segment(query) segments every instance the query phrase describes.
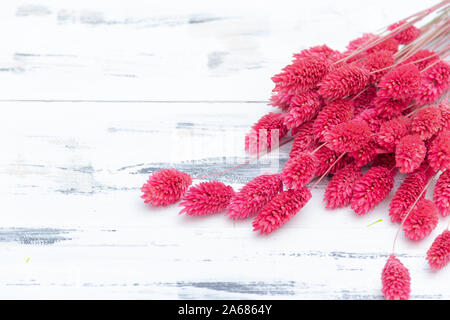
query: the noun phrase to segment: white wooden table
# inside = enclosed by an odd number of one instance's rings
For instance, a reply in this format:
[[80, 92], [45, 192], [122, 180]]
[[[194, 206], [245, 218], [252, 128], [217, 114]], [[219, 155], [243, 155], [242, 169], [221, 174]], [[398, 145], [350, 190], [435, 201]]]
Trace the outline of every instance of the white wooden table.
[[[387, 220], [388, 199], [375, 210], [359, 218], [349, 209], [326, 211], [322, 203], [323, 185], [313, 192], [313, 199], [291, 222], [269, 237], [261, 237], [251, 231], [251, 221], [233, 222], [221, 215], [202, 218], [179, 216], [177, 206], [153, 209], [140, 200], [140, 187], [154, 170], [173, 166], [196, 176], [222, 170], [244, 159], [243, 136], [253, 122], [272, 109], [266, 103], [272, 88], [270, 77], [289, 62], [292, 53], [309, 46], [324, 43], [341, 50], [349, 40], [364, 32], [373, 31], [436, 2], [431, 0], [409, 1], [275, 1], [268, 3], [257, 1], [70, 1], [31, 0], [27, 1], [1, 1], [0, 6], [0, 109], [0, 299], [95, 298], [153, 299], [157, 298], [246, 299], [260, 298], [315, 299], [380, 299], [380, 273], [390, 250], [396, 227]], [[397, 253], [410, 270], [412, 277], [412, 298], [450, 299], [450, 271], [447, 267], [439, 273], [429, 272], [424, 255], [434, 237], [443, 230], [444, 220], [431, 236], [417, 244], [399, 240]], [[237, 188], [271, 166], [247, 166], [215, 178]], [[286, 145], [280, 152], [280, 166], [287, 159], [288, 149]], [[372, 226], [366, 226], [379, 219], [384, 220]]]

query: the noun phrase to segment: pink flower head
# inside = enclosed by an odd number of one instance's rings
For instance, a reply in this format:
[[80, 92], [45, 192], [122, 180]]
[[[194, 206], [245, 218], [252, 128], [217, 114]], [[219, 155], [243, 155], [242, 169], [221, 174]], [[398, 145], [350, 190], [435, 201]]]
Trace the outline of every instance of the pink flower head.
[[284, 119], [285, 126], [289, 129], [299, 126], [308, 121], [312, 120], [317, 114], [322, 106], [323, 102], [319, 94], [315, 91], [309, 91], [302, 94], [295, 96], [291, 101], [291, 105]]
[[381, 42], [372, 47], [367, 50], [368, 53], [371, 53], [384, 50], [391, 51], [392, 53], [396, 53], [398, 50], [398, 48], [399, 44], [397, 40], [393, 38], [389, 38], [385, 40], [384, 40]]
[[[405, 45], [410, 43], [420, 36], [421, 30], [417, 28], [413, 25], [410, 25], [394, 35], [393, 38], [399, 42], [399, 44], [401, 44]], [[389, 28], [387, 29], [392, 31], [404, 24], [407, 22], [403, 20], [403, 21], [398, 22], [393, 24], [388, 27]]]
[[400, 168], [400, 172], [405, 173], [410, 173], [419, 168], [419, 167], [425, 158], [427, 151], [426, 147], [424, 143], [419, 136], [415, 135], [407, 135], [400, 139], [396, 146], [395, 154], [396, 162], [396, 166]]
[[381, 116], [380, 115], [375, 108], [370, 108], [363, 111], [354, 118], [354, 120], [362, 121], [366, 122], [369, 126], [372, 132], [378, 132], [381, 126], [386, 120]]
[[338, 99], [359, 93], [365, 88], [368, 83], [370, 75], [367, 70], [356, 65], [344, 65], [341, 67], [330, 71], [323, 79], [320, 83], [320, 87], [318, 91], [320, 95], [327, 99]]
[[285, 67], [282, 72], [272, 77], [273, 81], [276, 85], [275, 91], [278, 88], [293, 88], [304, 91], [314, 88], [330, 70], [331, 66], [327, 59], [314, 55], [295, 60], [292, 64]]
[[144, 194], [140, 197], [143, 198], [145, 203], [149, 203], [153, 206], [166, 206], [177, 202], [184, 194], [192, 181], [191, 177], [187, 174], [172, 168], [170, 169], [165, 169], [155, 172], [151, 175], [146, 183], [142, 186], [141, 190]]
[[411, 56], [404, 61], [400, 63], [400, 65], [405, 64], [413, 63], [417, 66], [419, 70], [422, 70], [435, 61], [439, 59], [439, 57], [435, 52], [427, 50], [419, 50]]
[[376, 96], [376, 86], [372, 85], [369, 85], [361, 94], [357, 94], [353, 100], [353, 102], [355, 110], [355, 115], [357, 115], [363, 111], [369, 108], [369, 107]]
[[313, 121], [310, 121], [298, 127], [297, 131], [295, 133], [296, 135], [293, 141], [292, 148], [290, 154], [290, 156], [297, 153], [306, 151], [313, 143], [314, 139], [314, 135], [312, 131], [313, 123]]
[[287, 111], [290, 107], [291, 101], [295, 96], [304, 92], [303, 90], [295, 88], [296, 87], [283, 87], [277, 86], [272, 90], [273, 94], [270, 98], [270, 105], [277, 107], [283, 111]]
[[300, 60], [304, 58], [312, 56], [316, 56], [328, 59], [333, 62], [339, 60], [342, 55], [339, 51], [331, 49], [326, 45], [320, 45], [309, 48], [310, 49], [305, 49], [298, 53], [294, 54], [294, 59], [299, 60]]
[[[415, 201], [419, 196], [426, 185], [428, 180], [424, 174], [421, 170], [417, 170], [417, 171], [407, 176], [400, 186], [396, 191], [394, 196], [390, 204], [389, 210], [389, 214], [392, 222], [401, 222], [404, 218], [407, 212]], [[423, 193], [421, 197], [425, 197]]]
[[249, 182], [238, 192], [232, 197], [229, 205], [227, 215], [232, 219], [244, 219], [254, 215], [261, 211], [262, 208], [280, 192], [282, 191], [283, 187], [281, 177], [279, 174], [265, 174], [255, 178]]
[[442, 216], [445, 217], [450, 213], [450, 171], [447, 170], [441, 174], [435, 186], [433, 194], [433, 200]]
[[286, 163], [282, 170], [282, 178], [284, 185], [288, 188], [300, 188], [304, 186], [310, 182], [314, 178], [316, 170], [317, 164], [317, 159], [312, 154], [308, 153], [299, 153], [294, 157], [289, 159]]
[[377, 137], [377, 141], [380, 146], [389, 152], [394, 152], [396, 144], [405, 136], [408, 135], [410, 127], [410, 119], [402, 116], [397, 118], [390, 120], [382, 124], [378, 133]]
[[421, 199], [414, 208], [406, 219], [403, 225], [403, 230], [405, 235], [408, 239], [417, 241], [421, 240], [430, 234], [436, 227], [438, 223], [438, 212], [436, 207], [433, 202], [427, 199]]
[[366, 144], [362, 145], [359, 149], [355, 151], [350, 154], [351, 156], [355, 161], [355, 163], [358, 167], [362, 167], [368, 164], [374, 160], [378, 154], [377, 145], [374, 137], [371, 137]]
[[393, 118], [401, 115], [401, 112], [405, 110], [408, 106], [412, 99], [395, 99], [384, 97], [376, 96], [373, 101], [374, 108], [377, 114], [377, 115], [381, 116], [385, 118]]
[[[338, 156], [334, 151], [330, 149], [326, 146], [322, 146], [321, 148], [317, 150], [314, 154], [314, 156], [317, 161], [315, 175], [320, 177], [321, 176], [326, 173], [326, 172], [335, 161], [337, 160]], [[341, 160], [337, 162], [334, 167], [335, 167], [342, 164], [340, 164]], [[336, 170], [330, 170], [330, 174], [331, 173]]]
[[324, 196], [324, 200], [326, 203], [326, 207], [329, 208], [334, 209], [346, 206], [350, 204], [353, 193], [353, 189], [358, 180], [362, 177], [362, 173], [361, 169], [352, 162], [345, 167], [339, 170], [333, 177], [328, 184]]
[[364, 68], [371, 72], [370, 77], [370, 82], [377, 82], [390, 70], [389, 67], [393, 66], [395, 62], [395, 59], [393, 55], [392, 51], [386, 50], [381, 50], [372, 53], [368, 55], [366, 59], [363, 63]]
[[358, 181], [354, 186], [351, 202], [351, 208], [359, 215], [364, 215], [387, 197], [394, 185], [394, 179], [390, 170], [384, 167], [376, 166], [369, 169]]
[[371, 135], [371, 131], [367, 123], [363, 121], [353, 120], [349, 120], [349, 121], [338, 124], [325, 133], [324, 139], [327, 143], [328, 147], [336, 152], [340, 153], [347, 152], [353, 152], [359, 150], [361, 146], [367, 144], [370, 136]]
[[349, 52], [355, 51], [356, 50], [367, 46], [367, 45], [375, 40], [376, 40], [377, 36], [373, 34], [369, 33], [364, 33], [362, 36], [355, 39], [349, 42], [349, 43], [346, 47]]
[[253, 231], [260, 231], [261, 234], [269, 234], [283, 225], [302, 209], [311, 198], [311, 192], [306, 188], [303, 187], [298, 189], [290, 189], [280, 193], [267, 204], [253, 221]]
[[398, 66], [393, 69], [386, 74], [381, 80], [378, 85], [379, 89], [377, 93], [377, 97], [399, 100], [405, 100], [415, 96], [418, 91], [420, 83], [420, 72], [416, 65], [411, 64], [409, 65], [404, 65]]
[[[285, 114], [281, 113], [268, 113], [259, 119], [258, 122], [253, 125], [251, 131], [246, 135], [245, 140], [245, 150], [249, 150], [252, 154], [261, 152], [271, 148], [272, 136], [272, 130], [278, 136], [278, 140], [282, 138], [286, 135], [288, 130], [284, 124], [284, 118]], [[252, 147], [251, 144], [257, 144]], [[278, 134], [276, 133], [278, 130]]]
[[410, 282], [411, 278], [408, 270], [395, 255], [392, 254], [388, 259], [387, 262], [382, 271], [382, 292], [386, 300], [408, 300], [410, 296]]
[[443, 131], [433, 139], [430, 145], [428, 152], [428, 161], [430, 166], [435, 170], [440, 170], [442, 171], [450, 168], [450, 130], [445, 130], [447, 131]]
[[347, 100], [336, 100], [328, 103], [319, 113], [313, 124], [313, 132], [317, 139], [322, 142], [324, 141], [324, 134], [334, 126], [340, 123], [344, 122], [353, 118], [354, 110], [352, 102]]
[[423, 109], [421, 109], [412, 117], [411, 132], [419, 135], [422, 140], [426, 140], [430, 138], [440, 130], [442, 123], [441, 110], [437, 107], [430, 106]]
[[441, 130], [449, 130], [450, 128], [450, 104], [448, 100], [444, 100], [440, 103], [439, 108], [441, 112]]
[[184, 207], [180, 212], [180, 214], [184, 213], [190, 216], [199, 216], [217, 213], [226, 209], [229, 204], [231, 199], [234, 194], [233, 188], [217, 181], [210, 181], [208, 182], [202, 182], [199, 184], [190, 188], [183, 197], [180, 206]]
[[436, 270], [441, 269], [447, 265], [450, 260], [450, 231], [446, 229], [443, 233], [436, 237], [431, 246], [427, 252], [427, 259], [431, 269]]
[[421, 73], [420, 83], [417, 94], [415, 98], [419, 104], [427, 104], [432, 103], [440, 97], [449, 89], [450, 85], [450, 66], [448, 62], [444, 61], [439, 61], [439, 62], [428, 68]]

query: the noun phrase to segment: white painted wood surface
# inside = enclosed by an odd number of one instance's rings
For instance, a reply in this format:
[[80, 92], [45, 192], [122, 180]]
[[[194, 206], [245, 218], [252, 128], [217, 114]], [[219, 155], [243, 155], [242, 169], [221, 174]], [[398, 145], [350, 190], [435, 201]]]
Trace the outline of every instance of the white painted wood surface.
[[[323, 186], [313, 192], [313, 199], [291, 222], [269, 237], [261, 237], [251, 231], [251, 221], [233, 222], [220, 215], [202, 218], [179, 216], [177, 206], [156, 209], [142, 204], [139, 189], [151, 172], [171, 165], [197, 176], [219, 171], [245, 159], [242, 144], [244, 134], [253, 122], [272, 108], [265, 104], [271, 89], [270, 76], [287, 64], [292, 53], [306, 47], [325, 42], [338, 49], [362, 32], [370, 32], [435, 2], [431, 1], [272, 1], [188, 1], [81, 1], [3, 1], [0, 5], [0, 34], [3, 41], [0, 53], [0, 202], [1, 208], [0, 243], [0, 298], [89, 298], [189, 298], [380, 299], [380, 272], [390, 251], [395, 228], [387, 219], [388, 200], [364, 217], [357, 217], [349, 208], [329, 212], [322, 207]], [[450, 299], [450, 271], [429, 272], [424, 256], [434, 237], [441, 232], [447, 222], [443, 220], [431, 236], [417, 244], [400, 239], [397, 252], [412, 274], [412, 299]], [[263, 171], [277, 170], [266, 163], [244, 167], [215, 178], [237, 188]], [[280, 152], [280, 166], [286, 161], [288, 149], [286, 145]], [[379, 219], [383, 221], [370, 227], [366, 225]]]

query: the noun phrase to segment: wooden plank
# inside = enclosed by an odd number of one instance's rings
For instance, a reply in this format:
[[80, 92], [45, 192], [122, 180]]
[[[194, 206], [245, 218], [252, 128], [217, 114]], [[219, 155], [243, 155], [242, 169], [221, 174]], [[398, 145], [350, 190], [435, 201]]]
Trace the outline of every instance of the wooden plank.
[[71, 1], [39, 0], [32, 3], [28, 1], [3, 2], [0, 6], [0, 32], [4, 45], [0, 53], [0, 100], [42, 99], [95, 100], [224, 100], [264, 101], [269, 98], [272, 87], [270, 77], [289, 63], [292, 53], [313, 45], [326, 43], [337, 49], [344, 49], [347, 42], [365, 32], [370, 32], [435, 3], [435, 0], [409, 1], [407, 6], [401, 1], [376, 0], [364, 1], [351, 0], [338, 2], [333, 0], [313, 1], [278, 1], [268, 2], [235, 0], [223, 2], [200, 0], [186, 2], [129, 0], [125, 5], [119, 1], [93, 1], [89, 0]]
[[[323, 186], [313, 191], [313, 199], [291, 222], [269, 237], [262, 237], [251, 231], [251, 220], [232, 222], [221, 214], [203, 218], [178, 216], [179, 207], [152, 208], [141, 202], [139, 188], [153, 170], [169, 166], [176, 166], [196, 176], [222, 169], [245, 157], [242, 147], [242, 137], [254, 119], [272, 109], [262, 104], [159, 103], [155, 104], [94, 103], [16, 103], [0, 103], [7, 116], [0, 119], [0, 189], [2, 220], [0, 231], [0, 298], [219, 298], [228, 299], [271, 298], [380, 299], [380, 272], [390, 251], [396, 226], [389, 222], [387, 214], [388, 199], [375, 210], [362, 217], [357, 216], [348, 208], [334, 211], [324, 210], [322, 202]], [[437, 273], [429, 271], [424, 256], [433, 239], [445, 227], [443, 221], [431, 236], [419, 243], [411, 243], [401, 238], [398, 244], [398, 254], [412, 273], [412, 299], [450, 299], [448, 268]], [[237, 188], [260, 172], [256, 165], [215, 178]], [[288, 147], [279, 153], [281, 163], [286, 160]], [[275, 170], [269, 163], [263, 170]], [[366, 226], [380, 219], [384, 220], [372, 226]]]

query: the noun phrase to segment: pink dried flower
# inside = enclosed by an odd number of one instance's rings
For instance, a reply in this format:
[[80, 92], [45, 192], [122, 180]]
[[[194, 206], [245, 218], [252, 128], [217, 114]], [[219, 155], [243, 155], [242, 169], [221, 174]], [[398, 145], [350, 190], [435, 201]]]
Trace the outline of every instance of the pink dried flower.
[[184, 213], [190, 216], [199, 216], [217, 213], [226, 209], [229, 204], [234, 192], [233, 188], [217, 181], [211, 181], [207, 182], [202, 182], [199, 184], [190, 188], [183, 197], [180, 206], [184, 207], [180, 212], [180, 214]]
[[405, 100], [415, 96], [418, 92], [420, 81], [420, 74], [419, 70], [416, 65], [410, 64], [412, 65], [404, 65], [398, 66], [393, 69], [386, 74], [381, 80], [378, 85], [379, 89], [377, 93], [377, 97], [399, 100]]
[[370, 106], [376, 95], [376, 90], [377, 92], [376, 86], [372, 85], [370, 85], [360, 94], [357, 95], [353, 100], [354, 107], [355, 111], [355, 115], [359, 114]]
[[403, 225], [403, 230], [407, 238], [411, 240], [417, 241], [421, 240], [430, 234], [436, 227], [438, 223], [438, 212], [436, 207], [433, 202], [427, 199], [421, 199], [417, 204], [412, 210], [409, 215], [406, 219]]
[[419, 51], [415, 53], [407, 59], [399, 64], [401, 65], [406, 64], [413, 63], [417, 66], [419, 70], [422, 70], [435, 61], [439, 59], [439, 57], [435, 52], [427, 50], [419, 50]]
[[412, 99], [404, 99], [406, 100], [400, 99], [401, 100], [389, 98], [376, 96], [373, 101], [374, 108], [377, 114], [377, 115], [381, 116], [386, 119], [390, 119], [399, 116], [408, 106]]
[[390, 120], [382, 124], [378, 133], [377, 137], [377, 141], [379, 145], [389, 152], [394, 152], [396, 144], [405, 136], [409, 133], [410, 125], [410, 119], [402, 116], [397, 118]]
[[303, 124], [304, 125], [299, 126], [295, 133], [295, 138], [294, 138], [290, 154], [290, 157], [295, 154], [301, 152], [306, 151], [313, 143], [314, 139], [314, 135], [312, 131], [313, 124], [313, 120], [308, 122]]
[[371, 137], [367, 143], [361, 146], [359, 150], [355, 151], [350, 154], [353, 159], [355, 160], [355, 164], [359, 167], [362, 167], [368, 164], [374, 160], [378, 154], [377, 145], [374, 137]]
[[320, 83], [320, 87], [318, 91], [320, 95], [327, 99], [337, 99], [342, 98], [359, 93], [365, 88], [368, 83], [370, 75], [367, 70], [356, 65], [345, 65], [341, 67], [330, 71], [323, 79]]
[[372, 132], [378, 132], [381, 126], [386, 120], [379, 115], [376, 109], [372, 108], [370, 108], [363, 111], [354, 118], [354, 120], [366, 122], [369, 126]]
[[410, 282], [411, 278], [408, 270], [394, 254], [393, 254], [388, 258], [387, 262], [382, 271], [382, 292], [386, 300], [408, 300], [410, 296]]
[[438, 236], [436, 238], [427, 252], [427, 259], [431, 269], [436, 270], [441, 269], [447, 265], [450, 260], [450, 230], [444, 230], [444, 232]]
[[337, 100], [328, 103], [319, 113], [313, 124], [313, 132], [316, 137], [319, 141], [323, 142], [323, 138], [325, 133], [334, 126], [345, 121], [349, 120], [353, 117], [354, 111], [353, 105], [351, 101], [341, 100]]
[[410, 173], [419, 168], [419, 167], [425, 158], [427, 151], [424, 143], [419, 136], [415, 135], [407, 135], [402, 138], [397, 144], [395, 154], [396, 162], [396, 166], [400, 168], [400, 172], [405, 173]]
[[395, 62], [395, 59], [392, 52], [388, 50], [382, 50], [369, 54], [363, 64], [364, 68], [371, 72], [370, 77], [370, 82], [377, 82], [390, 70], [387, 68], [393, 66]]
[[290, 107], [284, 119], [285, 126], [289, 129], [299, 126], [308, 121], [312, 120], [317, 114], [322, 106], [323, 102], [319, 94], [315, 91], [309, 91], [302, 94], [296, 96], [292, 98]]
[[444, 100], [440, 103], [439, 108], [441, 112], [441, 130], [445, 131], [450, 129], [450, 104], [448, 100]]
[[293, 63], [285, 67], [282, 72], [272, 77], [273, 81], [276, 85], [275, 91], [278, 91], [278, 88], [293, 88], [305, 91], [309, 90], [315, 87], [330, 70], [331, 66], [327, 59], [314, 55], [295, 60]]
[[426, 140], [430, 138], [440, 130], [442, 122], [441, 112], [439, 108], [430, 106], [420, 110], [412, 116], [411, 132], [419, 135], [422, 140]]
[[367, 52], [370, 53], [371, 53], [384, 50], [391, 51], [392, 53], [396, 53], [398, 51], [398, 47], [399, 43], [396, 39], [392, 38], [389, 38], [385, 40], [368, 49]]
[[[428, 180], [422, 170], [420, 169], [406, 177], [400, 186], [396, 191], [394, 196], [390, 204], [389, 213], [392, 222], [402, 222], [409, 209], [419, 196], [426, 185]], [[425, 197], [423, 193], [421, 197]]]
[[291, 102], [292, 98], [299, 94], [303, 93], [303, 90], [299, 89], [297, 89], [294, 87], [275, 87], [277, 88], [273, 89], [273, 94], [270, 98], [270, 105], [277, 107], [283, 111], [287, 111], [289, 109]]
[[322, 146], [321, 148], [317, 150], [314, 154], [314, 156], [317, 161], [316, 166], [315, 175], [320, 177], [321, 176], [329, 169], [330, 165], [334, 163], [338, 157], [338, 156], [334, 151], [330, 149], [326, 146]]
[[433, 200], [442, 216], [445, 217], [450, 213], [450, 171], [447, 170], [441, 174], [435, 186], [433, 194]]
[[[284, 113], [268, 113], [260, 118], [257, 123], [253, 124], [251, 131], [246, 135], [245, 140], [245, 150], [248, 150], [252, 153], [257, 153], [270, 149], [271, 145], [272, 137], [272, 130], [278, 130], [278, 139], [282, 138], [287, 134], [288, 130], [284, 124]], [[249, 145], [253, 143], [257, 144], [254, 148]], [[263, 140], [260, 139], [260, 135], [261, 137]]]
[[253, 231], [260, 231], [261, 234], [269, 234], [283, 225], [302, 209], [311, 198], [311, 192], [305, 187], [297, 189], [290, 189], [279, 194], [267, 204], [253, 221]]
[[450, 130], [445, 130], [447, 131], [443, 131], [433, 139], [430, 145], [428, 152], [428, 161], [430, 166], [436, 171], [440, 170], [443, 171], [450, 168]]
[[349, 121], [338, 124], [325, 133], [324, 138], [325, 142], [327, 142], [328, 147], [336, 152], [340, 153], [347, 152], [353, 152], [359, 150], [361, 146], [367, 144], [371, 133], [370, 129], [367, 123], [363, 121], [353, 120], [349, 120]]
[[336, 58], [342, 55], [339, 51], [331, 49], [326, 45], [317, 45], [319, 46], [314, 46], [308, 49], [305, 49], [300, 52], [293, 55], [295, 60], [300, 60], [307, 57], [313, 56], [317, 56], [332, 60], [338, 59]]
[[191, 177], [187, 174], [172, 168], [170, 169], [165, 169], [155, 172], [151, 175], [146, 183], [142, 186], [141, 190], [144, 194], [140, 197], [143, 198], [145, 203], [149, 203], [153, 206], [166, 206], [177, 202], [184, 194], [192, 181]]
[[386, 198], [394, 186], [394, 179], [391, 170], [380, 166], [376, 166], [369, 169], [357, 182], [354, 187], [351, 202], [351, 208], [359, 215], [365, 214]]
[[353, 163], [351, 163], [338, 171], [333, 177], [328, 184], [324, 196], [324, 200], [326, 203], [326, 207], [329, 208], [334, 209], [346, 206], [350, 204], [353, 193], [353, 189], [358, 180], [362, 177], [362, 173], [361, 169]]
[[432, 103], [437, 100], [449, 89], [450, 85], [450, 66], [448, 62], [444, 61], [439, 61], [439, 62], [428, 68], [421, 73], [420, 84], [418, 88], [417, 94], [415, 98], [418, 103], [423, 105]]
[[279, 193], [283, 190], [282, 180], [280, 174], [265, 174], [255, 178], [249, 182], [238, 192], [231, 199], [227, 214], [232, 219], [244, 219], [254, 215], [261, 211], [263, 207]]
[[373, 34], [369, 33], [364, 33], [362, 36], [355, 39], [349, 42], [349, 43], [346, 47], [349, 52], [355, 51], [356, 50], [360, 48], [366, 47], [367, 45], [375, 40], [376, 40], [377, 36]]
[[282, 178], [284, 185], [288, 188], [300, 188], [304, 186], [311, 181], [315, 175], [317, 164], [317, 160], [312, 154], [308, 153], [299, 153], [294, 157], [289, 159], [286, 163], [282, 170]]
[[[405, 45], [410, 43], [420, 36], [421, 30], [412, 25], [409, 26], [396, 34], [392, 37], [396, 40], [401, 44]], [[388, 27], [388, 30], [393, 30], [400, 26], [405, 24], [407, 22], [403, 20], [403, 21], [398, 22], [393, 24]]]

